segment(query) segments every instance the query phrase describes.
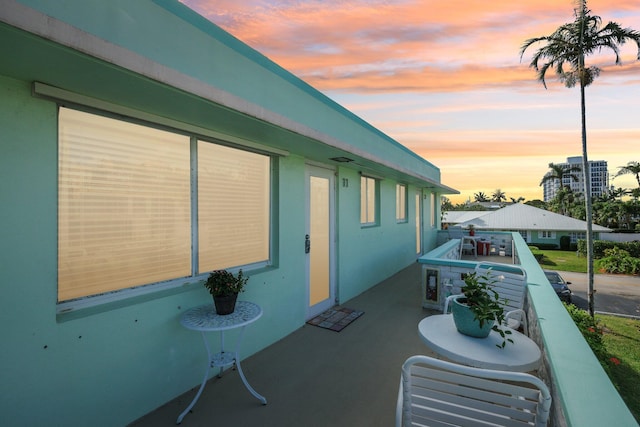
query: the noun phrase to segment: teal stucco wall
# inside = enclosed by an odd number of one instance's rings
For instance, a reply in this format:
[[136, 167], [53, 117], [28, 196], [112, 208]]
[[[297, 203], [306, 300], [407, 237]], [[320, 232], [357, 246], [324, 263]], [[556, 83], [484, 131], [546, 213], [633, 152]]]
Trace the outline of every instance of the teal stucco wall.
[[[205, 355], [200, 336], [181, 327], [177, 320], [185, 309], [210, 301], [209, 295], [199, 286], [162, 295], [153, 295], [74, 317], [56, 316], [57, 284], [57, 141], [56, 104], [31, 97], [29, 83], [0, 77], [0, 128], [3, 132], [0, 145], [1, 213], [0, 220], [3, 308], [0, 312], [3, 342], [0, 363], [4, 367], [1, 382], [0, 425], [124, 425], [197, 384], [201, 378]], [[288, 228], [282, 231], [281, 264], [277, 269], [252, 277], [244, 298], [259, 302], [265, 310], [265, 319], [246, 331], [243, 355], [249, 355], [298, 328], [304, 320], [304, 288], [297, 279], [304, 276], [304, 257], [293, 253], [288, 232], [303, 228], [301, 209], [294, 206], [279, 213]], [[302, 182], [299, 178], [301, 159], [285, 159], [280, 170], [284, 191], [294, 197], [303, 193]]]
[[[241, 357], [248, 357], [303, 326], [306, 319], [305, 218], [305, 164], [322, 164], [336, 170], [335, 215], [335, 283], [341, 304], [415, 261], [415, 193], [441, 190], [439, 169], [174, 0], [136, 1], [69, 0], [62, 2], [20, 0], [0, 9], [0, 56], [13, 60], [0, 62], [0, 265], [2, 349], [0, 353], [0, 425], [126, 425], [200, 383], [206, 356], [199, 334], [181, 328], [178, 318], [186, 309], [212, 301], [199, 280], [66, 313], [57, 312], [57, 102], [105, 110], [194, 134], [201, 134], [233, 144], [253, 144], [277, 152], [274, 162], [272, 266], [251, 271], [249, 285], [242, 298], [258, 303], [265, 312], [261, 319], [246, 330]], [[380, 221], [376, 227], [360, 227], [360, 173], [363, 168], [380, 176]], [[398, 224], [395, 219], [395, 184], [404, 183], [408, 189], [408, 222]], [[435, 245], [435, 229], [429, 226], [429, 196], [422, 203], [424, 222], [422, 238], [426, 252]], [[33, 93], [34, 81], [63, 92], [73, 99], [53, 100]], [[346, 154], [359, 162], [340, 166], [328, 159]]]
[[[205, 356], [200, 336], [181, 327], [177, 321], [183, 310], [210, 301], [209, 294], [198, 284], [91, 309], [76, 315], [56, 315], [57, 239], [57, 108], [54, 102], [31, 96], [30, 82], [0, 77], [0, 124], [2, 139], [0, 146], [0, 167], [2, 215], [0, 220], [3, 306], [0, 316], [3, 332], [3, 350], [0, 354], [0, 364], [5, 367], [0, 385], [3, 398], [0, 404], [0, 420], [5, 425], [61, 425], [125, 425], [198, 384], [201, 379]], [[304, 234], [304, 157], [293, 155], [278, 159], [277, 218], [274, 231], [278, 238], [276, 267], [252, 273], [247, 292], [241, 297], [261, 304], [265, 316], [246, 331], [242, 356], [249, 356], [302, 326], [305, 320], [305, 261], [301, 238]], [[361, 228], [359, 222], [359, 176], [356, 170], [344, 168], [337, 174], [353, 183], [347, 188], [337, 187], [337, 285], [342, 303], [416, 260], [413, 198], [409, 198], [409, 221], [403, 225], [395, 222], [395, 180], [383, 180], [381, 186], [381, 219], [379, 227]], [[39, 410], [32, 410], [35, 401]], [[417, 188], [409, 186], [410, 193]]]

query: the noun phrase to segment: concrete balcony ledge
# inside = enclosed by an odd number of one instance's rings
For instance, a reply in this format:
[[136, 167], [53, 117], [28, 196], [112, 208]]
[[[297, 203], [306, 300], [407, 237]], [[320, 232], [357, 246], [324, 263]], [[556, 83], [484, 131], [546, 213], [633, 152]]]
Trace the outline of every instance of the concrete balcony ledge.
[[[513, 240], [513, 260], [527, 271], [527, 299], [525, 303], [529, 321], [529, 334], [539, 345], [543, 353], [543, 366], [538, 373], [551, 389], [553, 401], [550, 425], [558, 426], [600, 427], [605, 426], [639, 426], [564, 307], [549, 284], [542, 270], [519, 233], [510, 233]], [[447, 256], [455, 252], [458, 242], [453, 240], [443, 244], [420, 258], [419, 262], [425, 266], [433, 267], [441, 266], [447, 269], [472, 269], [477, 262], [472, 257], [461, 260]], [[493, 256], [493, 260], [504, 258]]]

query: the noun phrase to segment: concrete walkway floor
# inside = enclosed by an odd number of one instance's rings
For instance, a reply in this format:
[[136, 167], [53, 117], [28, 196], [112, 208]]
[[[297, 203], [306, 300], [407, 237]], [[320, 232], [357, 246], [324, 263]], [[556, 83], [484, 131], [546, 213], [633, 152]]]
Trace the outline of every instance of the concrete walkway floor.
[[[418, 322], [426, 316], [436, 312], [421, 308], [420, 265], [415, 263], [357, 297], [341, 305], [366, 312], [360, 318], [339, 333], [313, 326], [306, 325], [280, 341], [242, 361], [242, 367], [246, 377], [255, 390], [267, 398], [268, 404], [264, 406], [245, 389], [237, 372], [229, 369], [219, 379], [215, 376], [209, 381], [196, 405], [180, 424], [186, 427], [206, 426], [287, 427], [393, 426], [401, 365], [410, 356], [416, 354], [433, 355], [421, 341], [417, 331]], [[194, 389], [175, 399], [130, 425], [138, 427], [174, 426], [178, 416], [192, 400], [199, 385], [194, 385]]]

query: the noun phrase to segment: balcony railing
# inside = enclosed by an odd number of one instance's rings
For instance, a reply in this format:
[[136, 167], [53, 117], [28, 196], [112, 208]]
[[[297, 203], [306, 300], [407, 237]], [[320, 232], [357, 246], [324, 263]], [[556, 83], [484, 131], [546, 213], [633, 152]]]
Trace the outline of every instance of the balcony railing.
[[[227, 371], [219, 378], [213, 376], [196, 405], [183, 421], [183, 425], [195, 425], [338, 426], [393, 426], [401, 365], [410, 355], [423, 354], [435, 356], [419, 338], [417, 324], [425, 317], [442, 311], [421, 307], [422, 266], [445, 268], [471, 269], [475, 267], [476, 258], [456, 259], [456, 242], [445, 242], [422, 258], [420, 262], [410, 266], [342, 305], [364, 311], [364, 315], [339, 333], [307, 325], [242, 361], [243, 370], [252, 386], [267, 399], [268, 405], [263, 405], [247, 392], [237, 372]], [[590, 427], [613, 426], [637, 426], [636, 422], [559, 300], [519, 233], [503, 233], [494, 237], [512, 241], [513, 254], [490, 257], [496, 261], [518, 263], [527, 270], [528, 282], [527, 307], [530, 335], [542, 349], [544, 361], [538, 373], [549, 386], [553, 394], [551, 425]], [[187, 406], [196, 393], [205, 363], [204, 354], [194, 354], [193, 377], [194, 388], [133, 423], [132, 427], [158, 427], [175, 425], [176, 418]]]
[[[543, 365], [538, 374], [551, 388], [553, 400], [551, 422], [557, 426], [566, 426], [595, 427], [607, 425], [626, 426], [637, 426], [637, 423], [566, 310], [557, 297], [545, 276], [543, 271], [519, 233], [476, 232], [479, 237], [485, 236], [489, 240], [506, 241], [512, 250], [511, 256], [505, 254], [509, 261], [522, 266], [527, 272], [527, 297], [525, 303], [528, 319], [530, 337], [536, 341], [543, 353]], [[440, 232], [439, 240], [443, 244], [422, 257], [420, 261], [424, 266], [437, 267], [446, 271], [463, 272], [472, 270], [478, 261], [472, 257], [456, 257], [459, 242], [455, 240], [446, 241], [446, 232]], [[496, 256], [491, 258], [498, 260], [505, 257]]]

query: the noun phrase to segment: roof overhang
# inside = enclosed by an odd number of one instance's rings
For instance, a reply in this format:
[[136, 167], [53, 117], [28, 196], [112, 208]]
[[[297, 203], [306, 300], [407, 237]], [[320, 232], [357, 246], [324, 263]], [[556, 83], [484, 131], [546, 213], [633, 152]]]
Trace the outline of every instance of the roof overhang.
[[[459, 194], [459, 192], [420, 172], [372, 154], [320, 131], [309, 127], [170, 68], [16, 2], [4, 1], [0, 15], [0, 56], [9, 59], [0, 64], [0, 74], [30, 82], [41, 82], [46, 85], [165, 118], [175, 123], [179, 122], [205, 129], [213, 129], [220, 137], [246, 141], [256, 141], [284, 152], [298, 154], [309, 160], [325, 163], [334, 163], [358, 170], [369, 171], [432, 190], [441, 194]], [[348, 163], [332, 160], [338, 158], [352, 159]]]

